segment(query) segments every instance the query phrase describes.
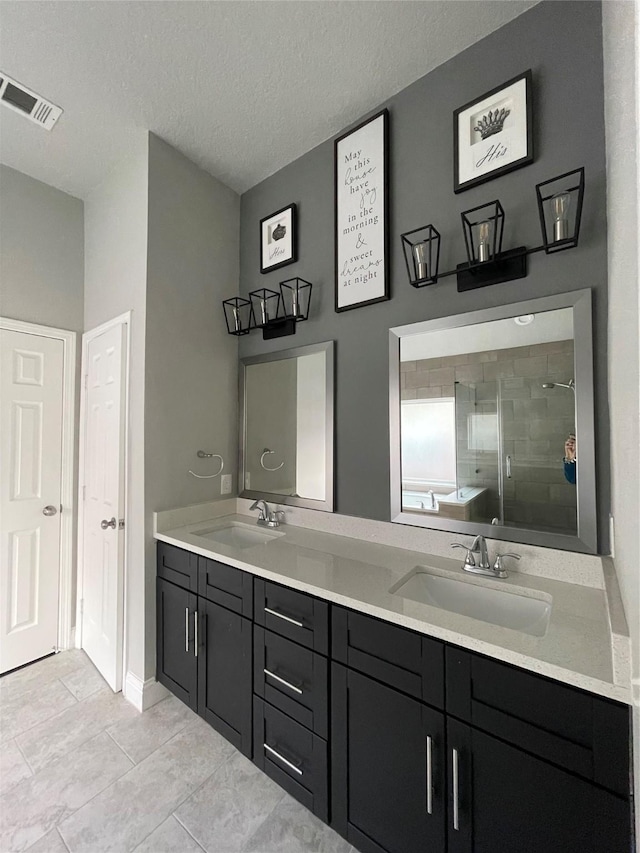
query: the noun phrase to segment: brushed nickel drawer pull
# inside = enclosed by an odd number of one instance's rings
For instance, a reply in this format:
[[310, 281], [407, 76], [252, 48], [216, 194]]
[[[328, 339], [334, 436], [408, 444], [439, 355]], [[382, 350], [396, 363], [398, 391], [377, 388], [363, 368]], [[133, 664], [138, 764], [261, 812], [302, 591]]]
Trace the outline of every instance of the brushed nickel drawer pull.
[[453, 810], [453, 828], [455, 831], [459, 831], [459, 761], [458, 750], [454, 748], [452, 750], [452, 788]]
[[303, 690], [288, 681], [265, 668], [264, 668], [263, 672], [268, 676], [279, 682], [285, 686], [299, 695], [303, 695]]
[[427, 814], [431, 815], [433, 812], [433, 794], [432, 771], [432, 740], [431, 736], [427, 736], [426, 747], [426, 752], [427, 792], [426, 804], [427, 808]]
[[189, 609], [188, 606], [185, 610], [185, 651], [189, 653]]
[[303, 623], [279, 612], [264, 606], [264, 612], [277, 617], [295, 625], [298, 627], [302, 628], [304, 627]]
[[197, 609], [194, 613], [194, 656], [198, 658], [198, 612]]
[[303, 775], [303, 771], [285, 758], [270, 746], [264, 742], [264, 748], [270, 753], [282, 762], [293, 771], [301, 776]]

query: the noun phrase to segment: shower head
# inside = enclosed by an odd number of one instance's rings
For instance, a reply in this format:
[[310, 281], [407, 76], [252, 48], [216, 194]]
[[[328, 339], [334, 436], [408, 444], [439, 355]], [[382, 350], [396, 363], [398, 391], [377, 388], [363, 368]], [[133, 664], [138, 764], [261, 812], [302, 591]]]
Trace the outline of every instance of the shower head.
[[559, 387], [567, 388], [575, 392], [575, 383], [573, 379], [571, 379], [568, 384], [559, 382], [551, 382], [543, 383], [542, 387], [546, 389], [553, 389]]

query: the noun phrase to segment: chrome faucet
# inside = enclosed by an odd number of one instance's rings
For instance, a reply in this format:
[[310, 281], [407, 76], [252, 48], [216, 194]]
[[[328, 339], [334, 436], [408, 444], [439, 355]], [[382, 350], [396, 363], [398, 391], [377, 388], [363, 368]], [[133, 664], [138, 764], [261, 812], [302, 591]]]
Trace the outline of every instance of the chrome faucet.
[[285, 514], [281, 511], [271, 511], [267, 502], [262, 499], [257, 499], [248, 509], [253, 510], [257, 509], [259, 513], [257, 524], [261, 526], [271, 527], [272, 528], [279, 527], [281, 522], [279, 517]]
[[[470, 548], [461, 543], [452, 543], [451, 548], [463, 548], [467, 553], [462, 567], [464, 571], [477, 574], [498, 578], [506, 578], [508, 574], [502, 562], [504, 558], [511, 557], [519, 561], [521, 556], [514, 554], [497, 554], [493, 566], [492, 566], [489, 559], [486, 540], [483, 535], [476, 536]], [[476, 559], [475, 555], [479, 555], [479, 563], [476, 563]]]

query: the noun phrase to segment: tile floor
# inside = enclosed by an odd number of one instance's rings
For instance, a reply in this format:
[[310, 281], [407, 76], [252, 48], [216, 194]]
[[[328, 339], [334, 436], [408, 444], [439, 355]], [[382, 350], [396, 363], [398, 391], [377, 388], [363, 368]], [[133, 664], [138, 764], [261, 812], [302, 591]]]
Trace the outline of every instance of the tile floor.
[[313, 816], [261, 772], [175, 697], [170, 696], [141, 715], [118, 694], [113, 694], [83, 652], [74, 650], [52, 656], [0, 679], [0, 853], [100, 853], [107, 850], [122, 853], [355, 853], [355, 849]]

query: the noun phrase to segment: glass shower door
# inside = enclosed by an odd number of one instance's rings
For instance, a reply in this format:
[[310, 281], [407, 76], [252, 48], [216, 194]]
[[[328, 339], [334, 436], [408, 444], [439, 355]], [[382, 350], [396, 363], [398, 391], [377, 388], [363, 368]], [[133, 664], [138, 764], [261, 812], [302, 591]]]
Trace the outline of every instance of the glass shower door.
[[503, 523], [503, 515], [500, 467], [500, 420], [498, 416], [498, 404], [499, 390], [497, 381], [479, 382], [460, 382], [455, 382], [456, 442], [457, 457], [456, 474], [457, 481], [455, 515], [452, 508], [452, 516], [462, 520], [490, 523]]

